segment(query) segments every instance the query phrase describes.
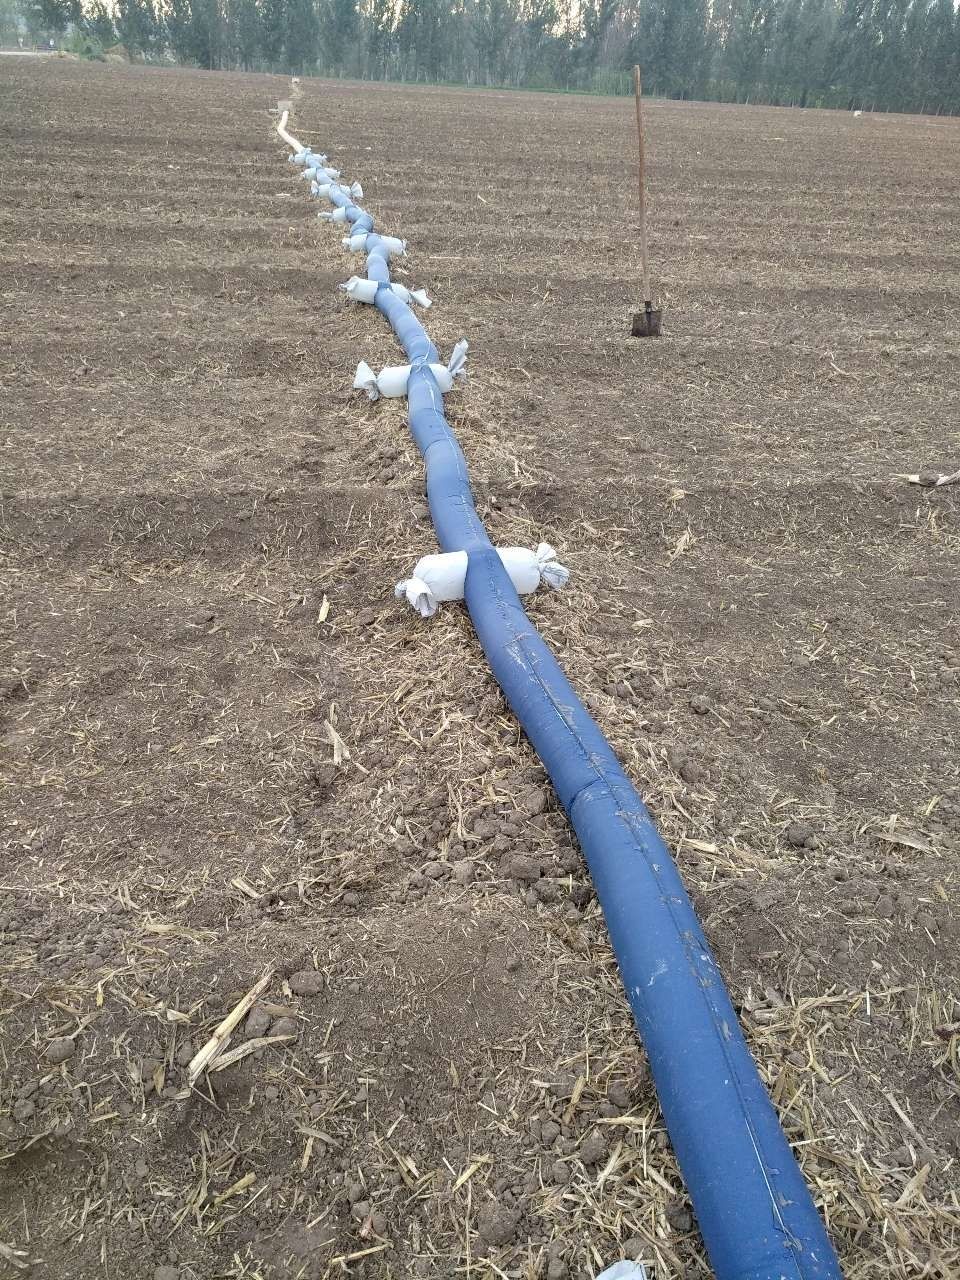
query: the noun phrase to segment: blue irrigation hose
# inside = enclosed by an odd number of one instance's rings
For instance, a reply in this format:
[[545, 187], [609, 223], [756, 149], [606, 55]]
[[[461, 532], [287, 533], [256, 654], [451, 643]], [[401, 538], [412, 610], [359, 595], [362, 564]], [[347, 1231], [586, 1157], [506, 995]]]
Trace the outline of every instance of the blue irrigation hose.
[[842, 1280], [838, 1261], [747, 1046], [726, 988], [672, 857], [634, 786], [526, 613], [475, 509], [465, 457], [444, 415], [442, 395], [428, 364], [439, 357], [420, 321], [390, 288], [389, 253], [373, 229], [373, 218], [354, 204], [344, 188], [333, 186], [330, 201], [343, 208], [354, 232], [367, 231], [367, 276], [380, 284], [374, 300], [403, 346], [412, 367], [407, 389], [410, 430], [425, 462], [428, 502], [441, 549], [468, 553], [465, 602], [494, 675], [550, 777], [588, 863], [635, 1021], [647, 1052], [662, 1111], [717, 1280]]

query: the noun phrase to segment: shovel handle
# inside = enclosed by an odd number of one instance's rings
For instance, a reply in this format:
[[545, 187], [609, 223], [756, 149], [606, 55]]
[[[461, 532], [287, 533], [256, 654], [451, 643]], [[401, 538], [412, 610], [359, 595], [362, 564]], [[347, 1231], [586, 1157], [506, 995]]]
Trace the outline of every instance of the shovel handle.
[[641, 99], [641, 71], [639, 65], [635, 65], [633, 70], [638, 142], [638, 177], [640, 220], [640, 237], [643, 297], [646, 309], [649, 310], [651, 305], [651, 294], [649, 276], [646, 221], [645, 190], [644, 172], [645, 166], [644, 144]]

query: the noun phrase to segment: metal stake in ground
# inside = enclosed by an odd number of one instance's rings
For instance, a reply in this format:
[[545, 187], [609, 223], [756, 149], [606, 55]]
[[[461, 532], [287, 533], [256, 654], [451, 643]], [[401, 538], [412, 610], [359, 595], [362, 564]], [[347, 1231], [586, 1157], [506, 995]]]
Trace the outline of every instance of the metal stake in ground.
[[661, 331], [662, 310], [653, 309], [649, 275], [646, 218], [644, 169], [644, 144], [641, 99], [641, 74], [639, 66], [634, 66], [633, 72], [637, 121], [639, 162], [638, 167], [641, 259], [644, 311], [633, 314], [631, 336], [659, 336]]

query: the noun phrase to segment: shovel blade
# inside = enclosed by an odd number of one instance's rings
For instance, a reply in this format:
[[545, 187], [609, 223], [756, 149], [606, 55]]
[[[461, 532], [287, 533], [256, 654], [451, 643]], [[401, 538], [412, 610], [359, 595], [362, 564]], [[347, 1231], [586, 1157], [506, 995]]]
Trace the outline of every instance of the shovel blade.
[[638, 337], [653, 337], [660, 336], [661, 332], [662, 311], [658, 309], [650, 309], [633, 314], [632, 321], [631, 336]]

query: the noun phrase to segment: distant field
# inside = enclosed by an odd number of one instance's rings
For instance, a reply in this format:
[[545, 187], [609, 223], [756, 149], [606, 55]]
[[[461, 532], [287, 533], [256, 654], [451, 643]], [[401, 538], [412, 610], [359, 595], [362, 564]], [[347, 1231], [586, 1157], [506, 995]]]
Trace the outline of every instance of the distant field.
[[[0, 815], [0, 1239], [38, 1260], [30, 1275], [203, 1280], [215, 1277], [586, 1277], [628, 1252], [652, 1264], [654, 1280], [709, 1277], [584, 868], [544, 776], [491, 680], [465, 615], [455, 606], [424, 624], [391, 591], [434, 541], [401, 402], [369, 405], [349, 391], [356, 362], [396, 363], [397, 347], [383, 319], [335, 290], [356, 268], [275, 142], [270, 109], [292, 93], [289, 79], [8, 60], [0, 74]], [[638, 299], [632, 103], [621, 100], [301, 81], [292, 127], [362, 185], [379, 225], [410, 240], [403, 282], [430, 290], [429, 328], [444, 357], [460, 336], [470, 339], [470, 382], [446, 400], [490, 531], [500, 545], [552, 541], [574, 573], [569, 590], [532, 597], [529, 609], [637, 780], [677, 858], [851, 1280], [947, 1280], [960, 1274], [960, 1076], [958, 489], [909, 486], [897, 474], [960, 467], [960, 120], [654, 102], [649, 105], [653, 261], [667, 319], [660, 343], [626, 337]], [[236, 1037], [284, 1036], [182, 1094], [190, 1056], [271, 964], [278, 973]]]

